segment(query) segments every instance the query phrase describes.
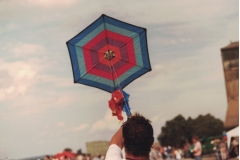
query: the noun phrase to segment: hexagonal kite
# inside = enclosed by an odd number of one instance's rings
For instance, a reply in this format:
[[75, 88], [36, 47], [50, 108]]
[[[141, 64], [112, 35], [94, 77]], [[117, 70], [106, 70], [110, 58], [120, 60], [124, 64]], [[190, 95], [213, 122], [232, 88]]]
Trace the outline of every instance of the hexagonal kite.
[[103, 14], [99, 18], [78, 34], [67, 42], [67, 46], [69, 51], [71, 61], [74, 80], [74, 83], [79, 83], [101, 89], [111, 93], [117, 90], [121, 90], [134, 80], [147, 72], [151, 71], [151, 67], [149, 59], [146, 33], [146, 29], [117, 20]]

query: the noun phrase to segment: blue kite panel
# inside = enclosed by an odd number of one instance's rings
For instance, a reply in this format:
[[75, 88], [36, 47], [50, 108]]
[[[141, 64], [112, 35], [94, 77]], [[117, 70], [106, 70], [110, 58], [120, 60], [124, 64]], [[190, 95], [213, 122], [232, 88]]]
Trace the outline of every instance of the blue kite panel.
[[75, 46], [70, 44], [67, 44], [67, 46], [68, 48], [71, 61], [73, 74], [74, 78], [74, 82], [76, 82], [76, 81], [80, 76], [80, 72], [79, 68], [78, 59], [76, 53]]
[[104, 22], [118, 27], [134, 32], [139, 33], [145, 30], [145, 29], [140, 27], [129, 24], [125, 22], [120, 21], [105, 15], [104, 16], [103, 14]]
[[151, 70], [151, 67], [149, 57], [147, 43], [146, 32], [141, 32], [139, 36], [140, 36], [141, 49], [142, 53], [143, 64], [145, 68], [147, 68]]
[[77, 82], [78, 83], [87, 85], [93, 87], [98, 88], [111, 93], [117, 89], [112, 87], [111, 87], [107, 85], [101, 84], [103, 83], [98, 83], [98, 82], [85, 79], [81, 79], [75, 82]]
[[85, 29], [78, 34], [70, 40], [66, 43], [69, 43], [74, 44], [78, 42], [90, 33], [100, 25], [103, 23], [104, 23], [103, 18], [102, 16], [100, 17], [95, 21], [91, 24]]

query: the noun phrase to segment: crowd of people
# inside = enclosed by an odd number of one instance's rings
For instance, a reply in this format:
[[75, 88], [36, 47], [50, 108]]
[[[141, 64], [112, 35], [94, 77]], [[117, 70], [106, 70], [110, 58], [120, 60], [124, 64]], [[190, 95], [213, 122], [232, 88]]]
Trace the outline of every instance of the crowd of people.
[[45, 156], [43, 160], [103, 160], [105, 159], [104, 155], [92, 156], [89, 154], [77, 154], [73, 156], [63, 155], [60, 156], [54, 155], [53, 156], [49, 155]]
[[[165, 147], [161, 147], [157, 145], [156, 145], [151, 148], [150, 155], [150, 160], [180, 160], [183, 158], [193, 158], [197, 160], [201, 160], [203, 155], [202, 148], [202, 144], [199, 142], [198, 137], [194, 136], [192, 140], [193, 140], [193, 149], [191, 145], [180, 148], [176, 148], [169, 146]], [[230, 158], [238, 157], [239, 153], [239, 148], [238, 139], [234, 138], [232, 138], [231, 143], [229, 147], [227, 147], [227, 142], [225, 138], [221, 139], [216, 138], [211, 141], [213, 148], [209, 149], [212, 151], [209, 151], [210, 155], [215, 156], [215, 160], [226, 160]], [[190, 153], [191, 154], [193, 155], [191, 157]]]
[[216, 138], [216, 139], [213, 140], [212, 143], [214, 146], [215, 155], [217, 160], [225, 160], [225, 159], [237, 157], [239, 154], [239, 147], [238, 140], [236, 138], [232, 138], [231, 141], [230, 147], [229, 145], [228, 147], [226, 143], [227, 139], [223, 139], [221, 140]]
[[[169, 146], [163, 147], [165, 146], [161, 147], [155, 145], [155, 146], [152, 147], [149, 155], [149, 159], [152, 160], [180, 160], [184, 157], [185, 159], [187, 156], [188, 149], [187, 147], [181, 148], [176, 148]], [[193, 147], [190, 151], [194, 156], [196, 160], [201, 160], [202, 151], [202, 147], [200, 142], [198, 141], [198, 137], [194, 136], [193, 138], [194, 148]]]
[[181, 160], [183, 156], [184, 158], [184, 150], [179, 148], [175, 148], [170, 146], [165, 147], [153, 146], [150, 152], [149, 157], [150, 160], [174, 160], [172, 159]]

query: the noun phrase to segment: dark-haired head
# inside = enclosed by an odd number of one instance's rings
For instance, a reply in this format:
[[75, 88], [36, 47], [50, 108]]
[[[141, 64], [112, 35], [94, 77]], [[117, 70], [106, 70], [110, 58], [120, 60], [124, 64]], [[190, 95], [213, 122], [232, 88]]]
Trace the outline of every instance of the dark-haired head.
[[199, 139], [198, 136], [193, 136], [192, 139], [197, 140]]
[[193, 136], [192, 139], [193, 143], [196, 143], [198, 140], [199, 139], [198, 136]]
[[122, 131], [124, 142], [124, 144], [125, 150], [127, 154], [131, 154], [134, 156], [140, 156], [138, 157], [145, 156], [149, 156], [149, 153], [154, 140], [153, 135], [153, 129], [150, 121], [141, 115], [137, 113], [136, 113], [130, 117], [123, 125]]

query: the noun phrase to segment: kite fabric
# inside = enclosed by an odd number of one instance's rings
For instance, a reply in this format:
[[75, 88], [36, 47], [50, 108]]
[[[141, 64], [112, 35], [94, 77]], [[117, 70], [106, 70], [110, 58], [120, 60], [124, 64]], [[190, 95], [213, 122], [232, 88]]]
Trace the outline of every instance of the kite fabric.
[[[105, 15], [102, 15], [95, 21], [85, 29], [70, 40], [67, 43], [68, 48], [71, 60], [73, 73], [74, 77], [74, 82], [83, 84], [101, 89], [111, 93], [118, 89], [122, 89], [134, 80], [147, 72], [151, 71], [148, 53], [146, 33], [146, 29], [129, 24], [115, 19]], [[110, 60], [105, 57], [108, 55], [113, 55], [114, 57]]]
[[[113, 18], [103, 14], [96, 20], [86, 28], [66, 43], [68, 48], [72, 67], [74, 82], [98, 88], [111, 93], [119, 90], [124, 96], [129, 97], [121, 90], [134, 80], [151, 70], [148, 51], [146, 29], [141, 27], [136, 26]], [[128, 114], [130, 113], [130, 108], [123, 107], [124, 111]], [[125, 104], [127, 104], [126, 100]]]

